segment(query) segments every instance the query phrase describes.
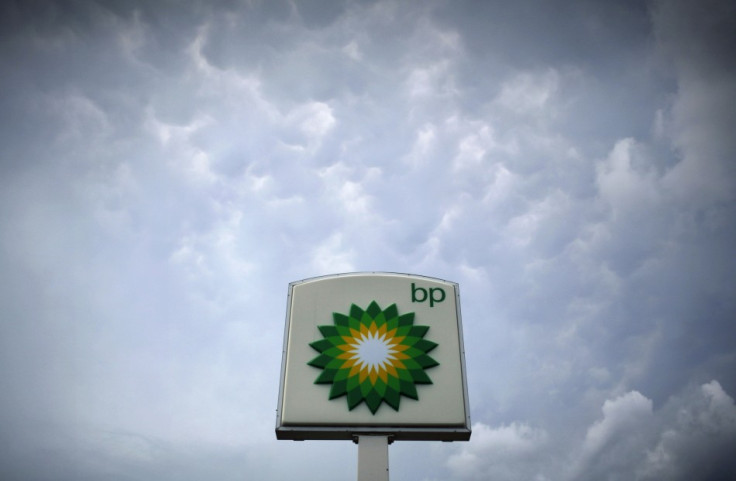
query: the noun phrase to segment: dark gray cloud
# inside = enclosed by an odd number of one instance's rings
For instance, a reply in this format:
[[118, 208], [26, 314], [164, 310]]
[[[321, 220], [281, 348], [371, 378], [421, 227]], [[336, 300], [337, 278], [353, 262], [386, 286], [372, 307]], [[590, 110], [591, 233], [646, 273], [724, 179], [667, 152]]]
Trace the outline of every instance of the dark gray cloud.
[[[724, 480], [735, 471], [726, 453], [733, 440], [735, 284], [733, 138], [734, 62], [728, 54], [734, 19], [728, 2], [554, 2], [541, 5], [530, 2], [252, 2], [7, 2], [2, 6], [0, 125], [0, 411], [3, 479], [201, 479], [252, 476], [283, 480], [308, 471], [325, 480], [354, 474], [355, 447], [347, 443], [276, 443], [273, 431], [286, 287], [291, 280], [356, 269], [413, 272], [455, 280], [461, 284], [471, 405], [475, 430], [470, 444], [409, 443], [392, 447], [392, 472], [406, 479], [682, 479], [703, 476]], [[323, 463], [325, 452], [340, 453], [339, 464]]]
[[583, 435], [567, 436], [562, 433], [516, 422], [494, 428], [481, 423], [474, 425], [475, 442], [464, 446], [448, 458], [448, 466], [456, 479], [487, 479], [491, 477], [502, 477], [506, 479], [634, 479], [638, 480], [661, 479], [675, 480], [696, 478], [703, 479], [729, 479], [736, 467], [728, 453], [736, 435], [736, 405], [715, 380], [699, 386], [690, 386], [671, 398], [661, 407], [655, 409], [652, 401], [637, 391], [631, 391], [605, 401], [597, 418], [588, 426]]

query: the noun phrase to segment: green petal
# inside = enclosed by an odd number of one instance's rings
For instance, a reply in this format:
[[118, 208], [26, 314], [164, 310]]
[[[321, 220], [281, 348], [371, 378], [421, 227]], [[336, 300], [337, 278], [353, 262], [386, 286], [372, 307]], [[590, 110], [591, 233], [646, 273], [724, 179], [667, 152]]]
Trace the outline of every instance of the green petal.
[[363, 399], [363, 395], [359, 389], [353, 389], [347, 391], [347, 398], [348, 406], [350, 410], [354, 409]]
[[338, 326], [336, 327], [338, 334], [338, 336], [334, 336], [330, 339], [335, 338], [339, 338], [342, 343], [344, 343], [343, 336], [352, 337], [349, 326]]
[[333, 319], [335, 326], [343, 326], [347, 327], [348, 325], [348, 316], [338, 313], [333, 313]]
[[392, 321], [392, 320], [397, 318], [398, 316], [398, 310], [396, 304], [394, 303], [388, 307], [383, 311], [385, 318], [388, 321]]
[[323, 337], [328, 338], [334, 336], [339, 336], [338, 329], [334, 326], [324, 325], [326, 326], [318, 326], [318, 328]]
[[340, 369], [343, 365], [345, 360], [332, 358], [330, 362], [325, 366], [326, 368], [335, 369]]
[[426, 353], [430, 352], [432, 350], [437, 347], [438, 344], [427, 340], [422, 339], [420, 340], [414, 344], [414, 347], [421, 350]]
[[347, 383], [344, 381], [338, 381], [333, 383], [330, 390], [329, 399], [334, 399], [341, 396], [345, 395], [347, 392]]
[[391, 387], [388, 387], [384, 396], [384, 401], [396, 411], [400, 410], [399, 409], [400, 401], [400, 394], [398, 390]]
[[385, 383], [379, 378], [374, 386], [375, 391], [381, 396], [383, 397], [386, 391], [387, 385], [386, 383]]
[[365, 378], [364, 382], [360, 383], [360, 390], [363, 396], [365, 397], [373, 388], [369, 380], [369, 378]]
[[413, 347], [409, 347], [411, 348], [404, 350], [404, 354], [408, 356], [412, 359], [416, 360], [417, 357], [424, 355], [424, 351], [422, 351]]
[[350, 329], [357, 330], [355, 331], [360, 331], [360, 328], [361, 324], [359, 320], [351, 317], [349, 321], [349, 325]]
[[354, 304], [352, 304], [350, 310], [350, 317], [354, 319], [360, 320], [362, 317], [364, 312], [361, 308]]
[[325, 368], [333, 359], [330, 357], [323, 354], [321, 354], [307, 363], [308, 365], [320, 368]]
[[323, 352], [333, 347], [333, 345], [329, 340], [325, 339], [320, 339], [309, 344], [311, 347], [319, 352]]
[[400, 389], [400, 385], [399, 378], [389, 375], [388, 378], [388, 387], [398, 392]]
[[399, 326], [412, 326], [414, 321], [414, 313], [408, 313], [403, 315], [399, 316], [398, 320]]
[[365, 397], [365, 401], [373, 415], [374, 415], [382, 403], [382, 398], [375, 390], [371, 390]]
[[325, 369], [318, 377], [314, 383], [319, 384], [332, 383], [334, 379], [336, 374], [338, 371], [334, 369]]
[[422, 370], [414, 370], [416, 371], [411, 371], [412, 376], [415, 383], [422, 384], [432, 384], [431, 380], [426, 373]]
[[402, 394], [413, 399], [418, 400], [418, 395], [414, 383], [412, 382], [401, 381], [401, 394]]
[[395, 336], [398, 337], [405, 337], [409, 335], [411, 328], [411, 326], [400, 326], [399, 328], [398, 326]]
[[408, 370], [404, 369], [397, 369], [397, 372], [399, 376], [399, 381], [410, 381], [413, 379], [411, 375]]
[[335, 377], [335, 381], [345, 381], [348, 379], [349, 373], [349, 369], [347, 368], [342, 368], [338, 369], [336, 374]]
[[347, 382], [348, 390], [353, 390], [358, 388], [359, 384], [359, 376], [356, 375], [348, 377]]
[[333, 358], [335, 358], [344, 352], [343, 350], [337, 347], [335, 347], [331, 345], [331, 347], [323, 352], [323, 354], [329, 356]]
[[408, 370], [412, 370], [421, 369], [421, 365], [416, 361], [413, 359], [403, 359], [405, 360], [401, 360]]
[[[376, 301], [372, 301], [365, 310], [355, 304], [350, 305], [349, 315], [333, 312], [333, 325], [317, 326], [323, 338], [309, 344], [319, 355], [306, 364], [322, 369], [316, 379], [314, 384], [330, 384], [329, 400], [345, 395], [350, 411], [364, 401], [374, 415], [384, 402], [398, 412], [402, 395], [417, 400], [418, 399], [417, 384], [429, 384], [433, 383], [424, 370], [438, 365], [437, 361], [431, 357], [427, 353], [436, 348], [438, 344], [422, 338], [429, 331], [429, 326], [414, 326], [415, 312], [400, 315], [395, 303], [382, 310]], [[388, 375], [386, 383], [379, 377], [373, 385], [368, 377], [361, 383], [359, 374], [350, 375], [350, 368], [346, 366], [346, 361], [338, 358], [344, 351], [346, 337], [353, 337], [351, 330], [359, 330], [364, 326], [370, 328], [385, 328], [389, 331], [395, 330], [396, 337], [403, 337], [401, 344], [407, 347], [403, 352], [409, 358], [401, 360], [406, 368], [397, 368], [396, 376]]]
[[378, 304], [374, 301], [372, 301], [369, 305], [366, 311], [371, 317], [372, 318], [376, 318], [381, 312], [381, 310]]
[[[422, 339], [421, 338], [409, 335], [409, 331], [412, 329], [408, 327], [405, 327], [401, 329], [404, 333], [404, 338], [401, 342], [402, 345], [413, 346], [418, 342]], [[402, 335], [397, 332], [397, 336]]]
[[439, 365], [439, 363], [435, 360], [429, 356], [425, 354], [426, 355], [421, 355], [419, 356], [415, 359], [418, 364], [424, 369], [430, 368]]
[[426, 326], [413, 326], [410, 331], [409, 335], [412, 336], [422, 338], [426, 334], [430, 327]]
[[[333, 336], [328, 338], [327, 339], [335, 346], [340, 346], [346, 344], [345, 340], [340, 336]], [[339, 328], [339, 330], [345, 329], [343, 328]]]

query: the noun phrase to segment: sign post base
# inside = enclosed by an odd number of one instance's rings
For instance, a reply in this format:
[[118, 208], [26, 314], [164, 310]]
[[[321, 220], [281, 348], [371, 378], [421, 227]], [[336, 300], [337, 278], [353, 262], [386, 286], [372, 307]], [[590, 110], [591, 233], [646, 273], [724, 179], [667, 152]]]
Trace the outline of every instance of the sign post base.
[[359, 435], [355, 437], [358, 445], [358, 481], [389, 481], [388, 451], [389, 436], [383, 435]]

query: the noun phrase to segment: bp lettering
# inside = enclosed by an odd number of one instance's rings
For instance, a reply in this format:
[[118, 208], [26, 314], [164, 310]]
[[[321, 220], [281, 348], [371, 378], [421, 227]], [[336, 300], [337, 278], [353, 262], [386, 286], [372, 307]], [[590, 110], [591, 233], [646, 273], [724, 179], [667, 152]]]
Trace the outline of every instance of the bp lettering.
[[443, 288], [427, 288], [416, 286], [414, 282], [411, 285], [411, 295], [412, 303], [416, 302], [421, 303], [428, 300], [430, 307], [434, 307], [435, 304], [443, 302], [447, 296]]

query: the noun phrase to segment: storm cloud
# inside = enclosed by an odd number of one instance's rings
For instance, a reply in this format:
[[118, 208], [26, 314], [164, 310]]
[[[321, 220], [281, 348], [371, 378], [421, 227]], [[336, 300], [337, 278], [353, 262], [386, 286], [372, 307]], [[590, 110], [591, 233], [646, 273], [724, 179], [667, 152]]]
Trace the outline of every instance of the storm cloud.
[[287, 284], [298, 279], [350, 271], [409, 272], [460, 283], [473, 436], [468, 443], [394, 443], [390, 449], [392, 477], [411, 480], [729, 479], [736, 477], [732, 451], [736, 441], [736, 256], [736, 139], [735, 6], [726, 1], [673, 2], [265, 1], [203, 2], [4, 2], [0, 9], [0, 353], [0, 476], [4, 479], [342, 479], [356, 475], [357, 448], [342, 442], [276, 442], [274, 430]]

